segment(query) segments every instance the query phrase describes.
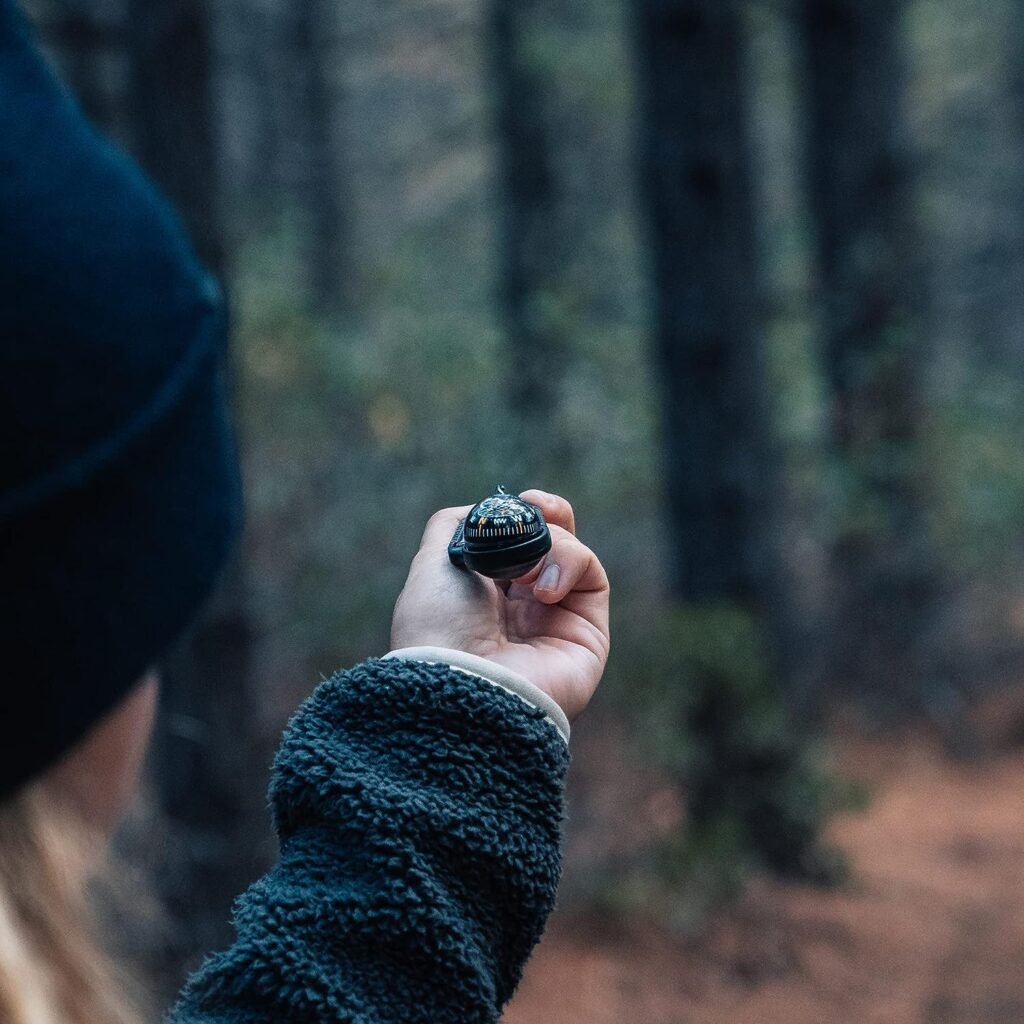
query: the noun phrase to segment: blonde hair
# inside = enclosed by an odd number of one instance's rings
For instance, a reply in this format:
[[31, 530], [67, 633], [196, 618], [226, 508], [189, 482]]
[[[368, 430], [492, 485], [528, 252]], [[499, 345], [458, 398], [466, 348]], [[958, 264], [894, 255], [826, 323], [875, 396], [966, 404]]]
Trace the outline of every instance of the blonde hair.
[[88, 906], [87, 887], [91, 875], [105, 857], [103, 842], [87, 829], [77, 814], [51, 794], [44, 783], [34, 783], [0, 805], [0, 1024], [139, 1024], [140, 1017], [128, 998], [126, 983], [96, 939]]

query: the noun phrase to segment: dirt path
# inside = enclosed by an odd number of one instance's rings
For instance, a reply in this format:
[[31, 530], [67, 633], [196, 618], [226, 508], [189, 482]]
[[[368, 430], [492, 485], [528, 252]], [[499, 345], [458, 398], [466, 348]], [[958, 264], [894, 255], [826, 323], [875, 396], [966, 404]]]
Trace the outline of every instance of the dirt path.
[[924, 743], [890, 744], [849, 747], [842, 760], [847, 773], [869, 780], [874, 797], [869, 811], [836, 822], [832, 838], [848, 852], [855, 869], [854, 883], [839, 893], [763, 882], [754, 885], [740, 907], [723, 915], [700, 940], [680, 938], [654, 926], [617, 926], [556, 917], [504, 1019], [505, 1024], [842, 1024], [1006, 1024], [1024, 1020], [1024, 754], [974, 766], [950, 764]]

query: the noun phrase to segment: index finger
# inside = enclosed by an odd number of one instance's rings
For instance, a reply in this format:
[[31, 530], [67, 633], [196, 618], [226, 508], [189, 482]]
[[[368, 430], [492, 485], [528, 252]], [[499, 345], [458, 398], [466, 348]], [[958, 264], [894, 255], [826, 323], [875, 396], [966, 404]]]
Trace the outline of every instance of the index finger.
[[470, 505], [442, 509], [434, 513], [427, 522], [420, 544], [420, 550], [429, 549], [446, 549], [460, 521], [466, 518], [474, 506]]

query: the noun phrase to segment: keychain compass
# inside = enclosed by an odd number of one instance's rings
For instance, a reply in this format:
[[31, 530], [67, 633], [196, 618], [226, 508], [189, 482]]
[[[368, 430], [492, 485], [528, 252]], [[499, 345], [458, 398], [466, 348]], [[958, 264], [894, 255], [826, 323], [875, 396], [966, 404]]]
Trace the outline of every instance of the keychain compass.
[[523, 576], [536, 566], [552, 547], [551, 535], [540, 508], [508, 492], [500, 485], [494, 493], [477, 504], [457, 528], [448, 547], [449, 558], [453, 564], [495, 580], [510, 580]]

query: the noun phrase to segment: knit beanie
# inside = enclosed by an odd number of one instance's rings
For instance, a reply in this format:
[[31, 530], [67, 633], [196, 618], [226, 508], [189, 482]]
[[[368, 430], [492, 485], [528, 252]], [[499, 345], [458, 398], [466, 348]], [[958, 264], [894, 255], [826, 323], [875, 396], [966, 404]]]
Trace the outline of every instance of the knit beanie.
[[237, 465], [225, 398], [223, 363], [225, 317], [218, 287], [198, 263], [173, 212], [133, 163], [94, 132], [47, 68], [12, 0], [0, 0], [0, 798], [47, 768], [125, 695], [179, 634], [213, 585], [240, 520]]

